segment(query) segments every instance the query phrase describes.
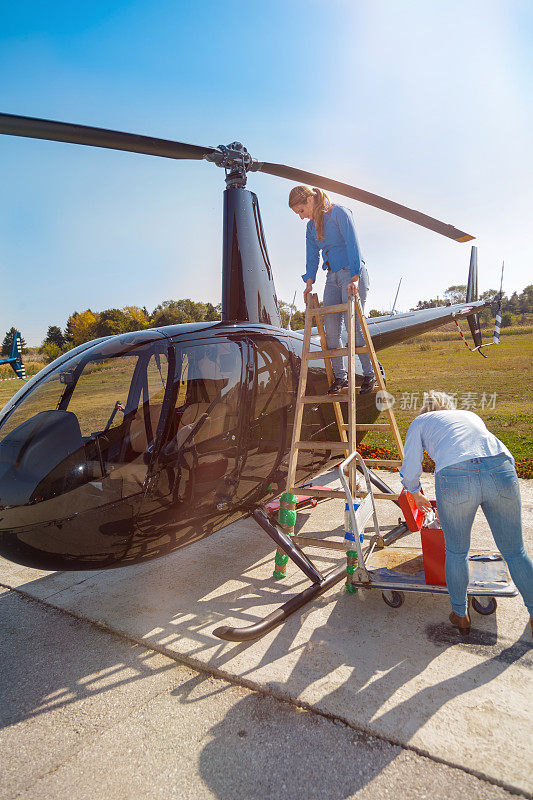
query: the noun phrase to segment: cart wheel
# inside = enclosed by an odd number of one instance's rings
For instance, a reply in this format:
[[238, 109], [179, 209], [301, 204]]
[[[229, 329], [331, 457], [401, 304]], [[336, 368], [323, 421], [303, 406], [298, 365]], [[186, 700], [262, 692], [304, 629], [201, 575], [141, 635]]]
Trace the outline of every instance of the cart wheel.
[[399, 608], [404, 602], [405, 597], [403, 592], [391, 590], [382, 592], [382, 597], [385, 603], [389, 606], [393, 608]]
[[[497, 602], [495, 597], [487, 597], [479, 598], [475, 596], [471, 598], [473, 607], [476, 612], [482, 615], [490, 615], [494, 613], [497, 607]], [[479, 602], [484, 601], [486, 602]]]

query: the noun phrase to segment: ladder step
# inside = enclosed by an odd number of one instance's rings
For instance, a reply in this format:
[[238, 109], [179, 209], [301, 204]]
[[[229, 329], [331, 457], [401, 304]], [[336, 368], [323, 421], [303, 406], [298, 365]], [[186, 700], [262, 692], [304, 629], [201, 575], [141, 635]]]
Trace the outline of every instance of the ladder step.
[[[375, 430], [386, 431], [391, 429], [392, 427], [390, 423], [366, 424], [356, 424], [356, 430]], [[350, 426], [347, 424], [343, 424], [343, 429], [348, 430]]]
[[343, 303], [345, 304], [340, 304], [327, 306], [323, 306], [315, 308], [313, 308], [311, 313], [315, 315], [319, 315], [330, 314], [334, 313], [347, 312], [348, 308], [348, 303]]
[[[400, 496], [399, 494], [391, 493], [373, 492], [374, 499], [378, 500], [380, 499], [384, 499], [396, 501], [398, 500]], [[367, 496], [367, 493], [362, 491], [357, 491], [355, 496], [363, 498]]]
[[330, 395], [310, 396], [305, 396], [298, 401], [301, 403], [307, 403], [318, 404], [328, 402], [347, 402], [349, 398], [348, 394], [339, 393], [339, 394]]
[[[333, 358], [347, 356], [348, 354], [348, 348], [338, 348], [338, 349], [315, 351], [310, 352], [307, 357], [310, 360], [324, 358]], [[354, 347], [354, 354], [369, 353], [369, 349], [366, 347]]]
[[294, 487], [290, 489], [291, 493], [310, 497], [317, 496], [317, 497], [322, 496], [336, 498], [345, 498], [345, 491], [338, 489], [329, 489], [326, 487]]
[[332, 358], [344, 356], [348, 356], [348, 348], [340, 348], [336, 349], [317, 351], [313, 351], [308, 354], [308, 359]]
[[367, 466], [392, 466], [397, 467], [401, 466], [402, 462], [401, 460], [387, 459], [363, 459]]
[[310, 450], [330, 450], [337, 453], [337, 452], [342, 453], [349, 450], [349, 442], [344, 442], [304, 441], [295, 442], [295, 449]]
[[296, 535], [292, 537], [292, 542], [302, 547], [307, 546], [318, 548], [323, 548], [331, 550], [345, 550], [345, 546], [343, 541], [334, 541], [326, 539], [319, 539], [315, 537], [307, 537]]

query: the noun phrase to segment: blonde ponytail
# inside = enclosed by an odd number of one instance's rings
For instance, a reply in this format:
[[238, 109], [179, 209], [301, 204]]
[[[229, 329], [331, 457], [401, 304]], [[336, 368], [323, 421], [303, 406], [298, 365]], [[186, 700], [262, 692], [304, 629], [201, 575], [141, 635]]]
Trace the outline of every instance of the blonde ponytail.
[[326, 193], [320, 189], [314, 187], [313, 192], [315, 196], [315, 203], [313, 215], [313, 222], [314, 222], [318, 240], [320, 241], [324, 239], [324, 214], [330, 212], [332, 205]]

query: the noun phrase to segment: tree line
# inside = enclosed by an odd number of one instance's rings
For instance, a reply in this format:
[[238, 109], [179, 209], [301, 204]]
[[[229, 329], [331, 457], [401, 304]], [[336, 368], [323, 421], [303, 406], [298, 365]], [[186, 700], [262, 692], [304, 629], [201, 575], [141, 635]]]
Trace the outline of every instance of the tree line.
[[[99, 312], [88, 309], [70, 315], [64, 330], [55, 325], [50, 325], [39, 350], [45, 361], [50, 362], [66, 351], [84, 343], [100, 337], [167, 325], [220, 320], [222, 304], [196, 302], [188, 299], [162, 301], [150, 314], [146, 307], [128, 306], [121, 309], [113, 308]], [[533, 312], [533, 285], [529, 285], [520, 293], [515, 292], [509, 297], [503, 294], [503, 309], [502, 326], [525, 323]], [[442, 297], [419, 301], [412, 311], [465, 302], [466, 285], [449, 286]], [[279, 306], [283, 327], [295, 330], [304, 328], [304, 312], [281, 300]], [[9, 355], [15, 330], [12, 326], [5, 334], [2, 344], [1, 355]], [[480, 299], [495, 301], [499, 298], [499, 290], [487, 290], [481, 294]], [[481, 321], [488, 324], [492, 317], [491, 308], [481, 311]], [[372, 317], [385, 315], [391, 312], [371, 309], [367, 316]], [[23, 338], [22, 347], [25, 352], [26, 344]]]
[[[520, 294], [515, 291], [509, 296], [502, 294], [502, 326], [507, 327], [513, 325], [525, 324], [529, 322], [528, 316], [533, 314], [533, 284], [525, 287]], [[418, 301], [417, 305], [412, 309], [413, 311], [451, 305], [466, 302], [466, 285], [454, 285], [445, 290], [442, 297]], [[499, 290], [495, 289], [485, 290], [479, 297], [480, 300], [485, 300], [494, 303], [499, 300]], [[482, 323], [488, 324], [493, 316], [492, 310], [488, 307], [479, 312]], [[373, 309], [369, 313], [370, 317], [382, 316], [390, 312]]]
[[150, 328], [178, 324], [207, 321], [219, 321], [221, 306], [208, 303], [195, 302], [189, 299], [163, 301], [150, 314], [146, 307], [128, 306], [121, 309], [113, 308], [98, 312], [89, 309], [71, 314], [63, 331], [57, 326], [50, 326], [39, 350], [47, 361], [52, 361], [65, 351], [96, 338]]

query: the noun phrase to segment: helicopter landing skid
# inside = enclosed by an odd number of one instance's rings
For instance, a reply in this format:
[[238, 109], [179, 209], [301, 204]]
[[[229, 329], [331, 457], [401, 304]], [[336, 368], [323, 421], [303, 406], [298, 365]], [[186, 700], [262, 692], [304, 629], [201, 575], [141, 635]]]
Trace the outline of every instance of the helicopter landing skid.
[[346, 568], [344, 564], [324, 577], [321, 582], [313, 584], [285, 603], [255, 624], [242, 628], [222, 626], [214, 630], [213, 634], [219, 638], [229, 641], [240, 642], [250, 641], [261, 637], [280, 625], [291, 615], [338, 583], [346, 578]]
[[[265, 531], [286, 553], [293, 562], [312, 580], [313, 584], [297, 594], [261, 620], [249, 626], [240, 628], [224, 626], [214, 629], [213, 634], [217, 637], [226, 641], [243, 642], [258, 639], [283, 623], [293, 614], [338, 583], [346, 579], [346, 567], [345, 563], [323, 577], [297, 545], [284, 533], [273, 525], [262, 510], [257, 509], [252, 516]], [[384, 543], [386, 547], [409, 532], [406, 523], [401, 523], [384, 535]]]
[[331, 572], [327, 576], [323, 576], [298, 546], [292, 541], [290, 537], [270, 522], [264, 511], [257, 509], [251, 515], [260, 526], [289, 557], [313, 583], [308, 587], [257, 623], [243, 628], [237, 628], [226, 626], [222, 626], [214, 630], [213, 634], [221, 639], [238, 642], [254, 640], [261, 637], [282, 623], [291, 615], [345, 578], [346, 574], [346, 569], [344, 564]]

